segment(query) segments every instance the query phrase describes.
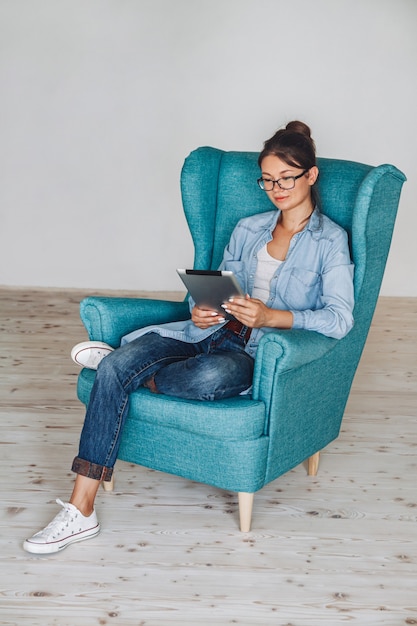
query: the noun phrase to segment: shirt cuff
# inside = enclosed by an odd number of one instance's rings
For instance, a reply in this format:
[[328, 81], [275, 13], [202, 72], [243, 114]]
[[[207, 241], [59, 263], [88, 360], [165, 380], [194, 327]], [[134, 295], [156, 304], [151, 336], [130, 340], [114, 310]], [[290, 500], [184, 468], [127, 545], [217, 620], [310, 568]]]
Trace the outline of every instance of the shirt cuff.
[[295, 329], [304, 329], [305, 327], [305, 316], [304, 311], [291, 311], [291, 312], [293, 316], [293, 323], [292, 328]]

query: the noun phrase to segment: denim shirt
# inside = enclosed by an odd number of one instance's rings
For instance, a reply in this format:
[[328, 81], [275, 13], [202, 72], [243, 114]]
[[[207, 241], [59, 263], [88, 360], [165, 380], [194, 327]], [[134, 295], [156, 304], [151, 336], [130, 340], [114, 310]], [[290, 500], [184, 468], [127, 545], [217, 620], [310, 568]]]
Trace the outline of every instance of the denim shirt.
[[[292, 311], [293, 317], [293, 328], [315, 331], [327, 336], [339, 339], [345, 336], [353, 326], [354, 291], [353, 286], [353, 265], [350, 258], [347, 235], [344, 230], [316, 209], [304, 229], [293, 236], [284, 262], [279, 265], [270, 283], [270, 295], [266, 304], [269, 308]], [[251, 295], [254, 285], [258, 251], [273, 238], [272, 234], [280, 214], [279, 209], [245, 218], [239, 221], [224, 252], [223, 260], [219, 269], [233, 271], [245, 293]], [[190, 320], [141, 328], [122, 338], [123, 344], [151, 331], [186, 342], [199, 342], [222, 327], [224, 323], [205, 329], [199, 328]], [[254, 358], [260, 340], [264, 334], [276, 329], [263, 327], [253, 329], [245, 350]], [[190, 311], [195, 304], [190, 297]]]

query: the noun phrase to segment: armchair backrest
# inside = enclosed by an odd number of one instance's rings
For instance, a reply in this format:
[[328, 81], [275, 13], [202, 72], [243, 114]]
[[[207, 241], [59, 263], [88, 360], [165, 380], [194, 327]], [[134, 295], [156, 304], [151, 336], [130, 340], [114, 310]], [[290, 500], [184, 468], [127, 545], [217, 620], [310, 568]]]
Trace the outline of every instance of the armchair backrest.
[[[355, 267], [355, 335], [360, 334], [362, 344], [369, 328], [378, 297], [391, 241], [402, 185], [406, 179], [403, 173], [391, 165], [372, 166], [344, 160], [318, 158], [321, 211], [348, 231], [352, 257]], [[259, 189], [256, 180], [261, 173], [257, 163], [258, 153], [250, 152], [227, 152], [211, 147], [202, 147], [192, 152], [185, 161], [181, 175], [181, 189], [184, 209], [195, 247], [194, 267], [200, 269], [216, 269], [221, 261], [224, 249], [237, 222], [243, 217], [273, 209], [267, 195]]]

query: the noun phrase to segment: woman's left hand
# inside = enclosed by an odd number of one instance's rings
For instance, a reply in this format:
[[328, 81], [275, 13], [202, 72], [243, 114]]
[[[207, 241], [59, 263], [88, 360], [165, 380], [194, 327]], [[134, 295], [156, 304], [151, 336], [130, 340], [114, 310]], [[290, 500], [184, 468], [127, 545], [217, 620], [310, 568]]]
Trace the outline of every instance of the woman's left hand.
[[260, 300], [246, 295], [246, 298], [236, 297], [232, 298], [226, 303], [222, 305], [226, 312], [231, 314], [241, 323], [251, 328], [258, 328], [268, 326], [271, 318], [271, 310]]
[[240, 322], [246, 326], [253, 328], [270, 327], [282, 329], [288, 329], [292, 327], [293, 321], [293, 316], [291, 312], [286, 310], [280, 310], [268, 308], [261, 300], [246, 295], [246, 297], [234, 297], [226, 303], [222, 305], [226, 312], [231, 314]]

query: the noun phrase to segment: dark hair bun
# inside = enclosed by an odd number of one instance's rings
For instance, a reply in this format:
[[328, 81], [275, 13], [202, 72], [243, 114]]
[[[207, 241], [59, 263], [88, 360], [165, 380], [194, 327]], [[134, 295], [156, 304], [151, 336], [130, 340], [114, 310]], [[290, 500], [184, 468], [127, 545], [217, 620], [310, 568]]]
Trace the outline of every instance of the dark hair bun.
[[286, 126], [286, 130], [292, 132], [296, 133], [301, 134], [310, 139], [311, 139], [311, 131], [308, 125], [303, 122], [299, 121], [290, 121]]

